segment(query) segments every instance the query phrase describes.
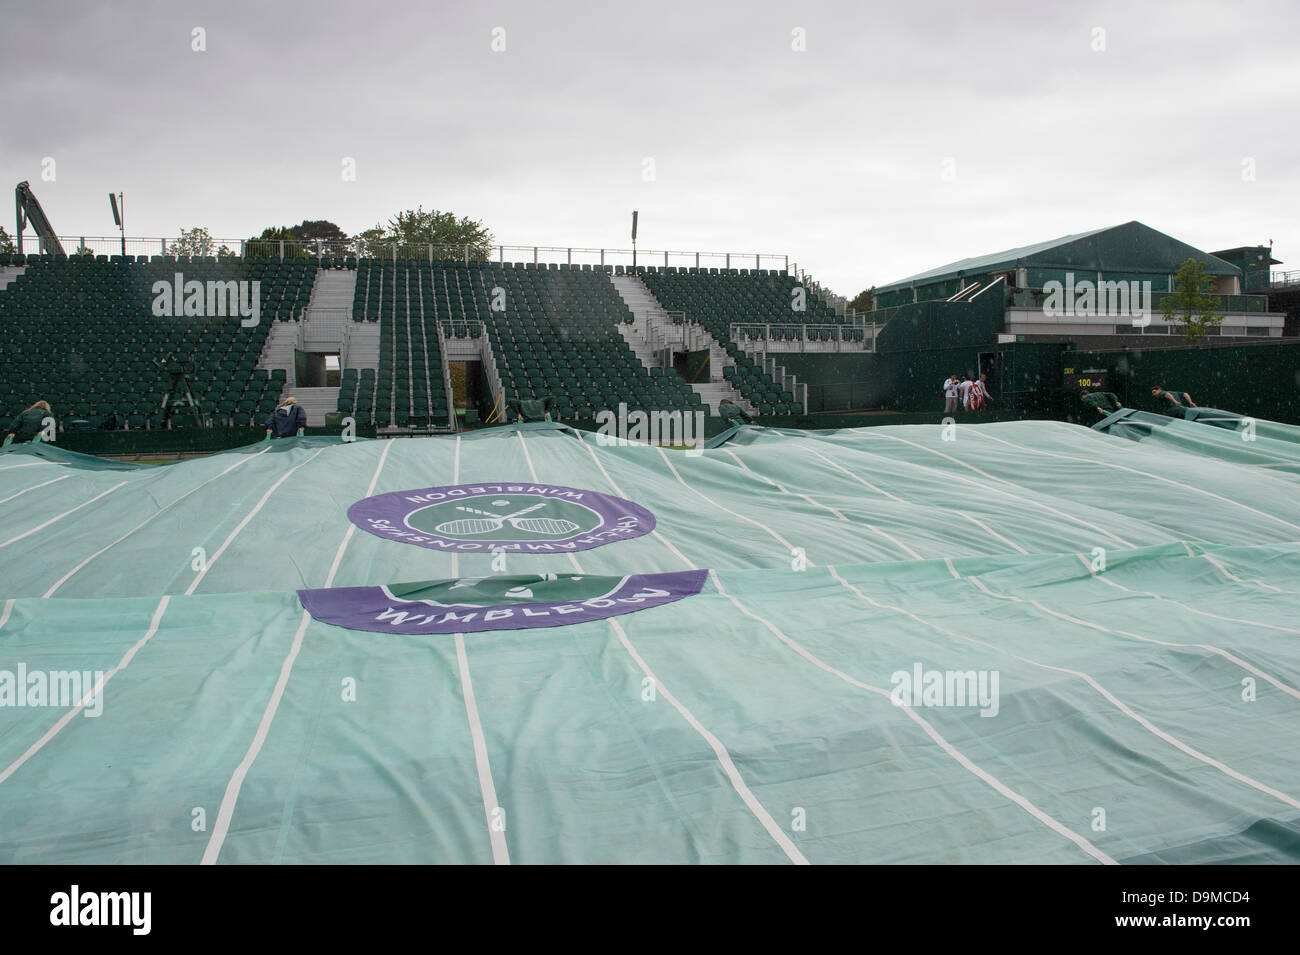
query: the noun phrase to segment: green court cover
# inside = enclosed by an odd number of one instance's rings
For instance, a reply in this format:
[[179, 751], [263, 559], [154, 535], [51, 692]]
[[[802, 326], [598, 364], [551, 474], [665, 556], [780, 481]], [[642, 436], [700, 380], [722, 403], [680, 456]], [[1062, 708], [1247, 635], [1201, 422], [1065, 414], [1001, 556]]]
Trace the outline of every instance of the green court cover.
[[296, 437], [153, 468], [105, 463], [47, 446], [7, 448], [0, 456], [0, 855], [4, 863], [1269, 863], [1300, 862], [1300, 445], [1285, 427], [1259, 421], [1250, 441], [1231, 427], [1135, 413], [1102, 430], [1046, 421], [802, 431], [738, 427], [698, 452], [662, 450], [539, 422], [441, 438], [361, 441]]

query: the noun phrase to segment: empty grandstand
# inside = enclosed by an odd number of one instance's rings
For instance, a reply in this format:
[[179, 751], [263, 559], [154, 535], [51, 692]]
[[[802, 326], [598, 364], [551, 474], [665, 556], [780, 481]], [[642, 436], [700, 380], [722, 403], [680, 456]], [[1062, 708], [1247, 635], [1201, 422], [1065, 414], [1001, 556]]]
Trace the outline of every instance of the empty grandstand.
[[[0, 389], [0, 410], [11, 416], [37, 396], [52, 402], [61, 431], [105, 428], [152, 429], [168, 427], [169, 370], [184, 365], [203, 424], [253, 427], [290, 391], [302, 397], [311, 426], [340, 425], [346, 418], [386, 434], [446, 432], [458, 428], [457, 408], [470, 414], [461, 421], [506, 421], [545, 413], [555, 420], [591, 423], [603, 409], [715, 414], [724, 399], [755, 415], [801, 415], [805, 411], [804, 391], [765, 351], [783, 341], [814, 340], [824, 327], [845, 326], [843, 318], [787, 270], [494, 262], [340, 256], [320, 259], [282, 244], [248, 248], [249, 256], [0, 254], [0, 354], [10, 371]], [[459, 360], [475, 365], [481, 377], [456, 394], [450, 365]], [[246, 315], [223, 296], [229, 284], [257, 295]], [[338, 361], [338, 377], [305, 372], [324, 353]]]

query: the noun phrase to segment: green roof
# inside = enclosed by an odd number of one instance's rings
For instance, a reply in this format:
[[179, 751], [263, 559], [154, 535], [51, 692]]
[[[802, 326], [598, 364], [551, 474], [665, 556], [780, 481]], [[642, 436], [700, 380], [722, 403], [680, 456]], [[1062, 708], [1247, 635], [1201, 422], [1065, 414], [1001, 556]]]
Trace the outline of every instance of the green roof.
[[1235, 266], [1136, 221], [1125, 224], [1069, 235], [1043, 242], [961, 260], [905, 278], [877, 288], [877, 294], [904, 288], [927, 285], [962, 276], [971, 276], [1018, 267], [1063, 268], [1088, 271], [1166, 274], [1174, 274], [1186, 259], [1192, 258], [1202, 262], [1209, 274], [1226, 275], [1241, 274]]

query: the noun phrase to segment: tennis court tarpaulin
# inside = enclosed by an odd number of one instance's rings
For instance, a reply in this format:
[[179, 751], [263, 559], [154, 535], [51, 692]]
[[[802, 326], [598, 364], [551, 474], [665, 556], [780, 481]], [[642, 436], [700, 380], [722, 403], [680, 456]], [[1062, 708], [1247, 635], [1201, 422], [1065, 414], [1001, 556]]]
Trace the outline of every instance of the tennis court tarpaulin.
[[161, 467], [105, 466], [46, 446], [9, 448], [0, 459], [0, 860], [11, 863], [710, 862], [1112, 863], [1300, 862], [1300, 444], [1260, 432], [1253, 443], [1222, 427], [1177, 420], [1135, 431], [1108, 433], [1056, 422], [880, 427], [814, 433], [743, 427], [701, 453], [608, 442], [547, 422], [420, 440], [287, 439]]

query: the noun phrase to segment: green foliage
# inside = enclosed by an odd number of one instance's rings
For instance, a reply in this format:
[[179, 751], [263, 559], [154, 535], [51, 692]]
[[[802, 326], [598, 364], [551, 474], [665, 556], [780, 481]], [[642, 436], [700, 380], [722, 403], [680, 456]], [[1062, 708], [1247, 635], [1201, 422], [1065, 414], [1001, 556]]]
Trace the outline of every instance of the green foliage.
[[874, 301], [875, 290], [873, 286], [861, 292], [847, 304], [850, 311], [863, 312], [868, 312], [874, 310], [875, 306]]
[[426, 211], [421, 206], [415, 210], [400, 212], [382, 228], [378, 226], [361, 235], [372, 235], [379, 229], [382, 234], [377, 244], [383, 248], [382, 255], [391, 256], [395, 246], [397, 258], [426, 258], [429, 254], [428, 246], [435, 246], [434, 258], [464, 259], [468, 253], [469, 260], [486, 261], [490, 256], [492, 235], [481, 222], [464, 217], [457, 218], [452, 212]]
[[359, 233], [353, 237], [353, 245], [359, 258], [374, 258], [382, 255], [385, 232], [382, 226], [378, 225]]
[[11, 253], [16, 252], [16, 247], [12, 238], [2, 226], [0, 226], [0, 253]]
[[481, 222], [438, 210], [425, 211], [422, 207], [398, 213], [385, 224], [377, 224], [350, 237], [336, 224], [328, 220], [305, 220], [297, 226], [272, 227], [245, 241], [244, 256], [255, 258], [280, 258], [282, 241], [284, 257], [333, 256], [355, 255], [359, 257], [386, 258], [428, 259], [430, 245], [438, 258], [464, 259], [467, 251], [470, 260], [485, 261], [490, 257], [492, 235]]
[[173, 255], [208, 256], [213, 254], [214, 242], [208, 230], [202, 227], [196, 227], [188, 230], [182, 229], [179, 238], [168, 243], [167, 254]]
[[1162, 304], [1162, 313], [1166, 322], [1185, 326], [1184, 341], [1190, 344], [1202, 342], [1206, 336], [1206, 329], [1218, 326], [1222, 321], [1222, 315], [1218, 313], [1219, 299], [1208, 292], [1212, 277], [1205, 272], [1203, 263], [1189, 257], [1180, 267], [1174, 279], [1175, 291], [1166, 296]]
[[352, 251], [352, 244], [347, 234], [334, 222], [323, 220], [305, 220], [298, 225], [290, 228], [289, 232], [312, 254], [325, 257], [348, 256]]
[[309, 254], [293, 231], [293, 227], [283, 226], [265, 228], [260, 235], [245, 240], [245, 258], [256, 258], [279, 259], [281, 255], [281, 242], [283, 242], [283, 255], [284, 259], [297, 258], [308, 258]]

